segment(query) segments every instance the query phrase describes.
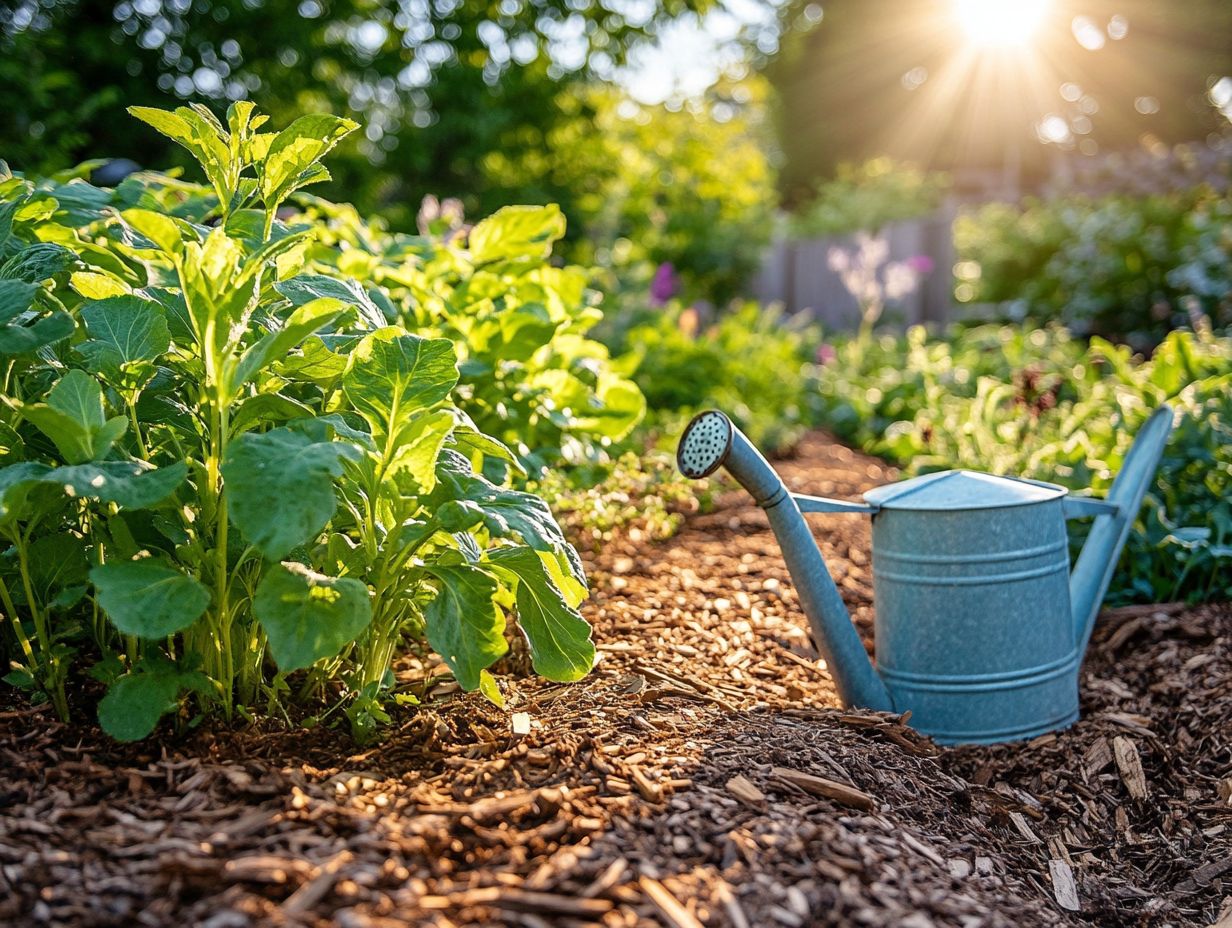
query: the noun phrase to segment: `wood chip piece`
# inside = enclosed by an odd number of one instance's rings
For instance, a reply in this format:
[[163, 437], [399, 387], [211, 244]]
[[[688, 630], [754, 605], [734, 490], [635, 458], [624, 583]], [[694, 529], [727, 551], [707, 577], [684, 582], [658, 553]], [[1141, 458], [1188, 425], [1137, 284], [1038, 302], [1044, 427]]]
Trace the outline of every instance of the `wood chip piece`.
[[1027, 822], [1025, 816], [1018, 812], [1010, 812], [1009, 816], [1015, 827], [1023, 837], [1032, 843], [1038, 844], [1042, 843], [1041, 839], [1032, 831]]
[[876, 803], [872, 796], [853, 786], [803, 772], [781, 767], [773, 767], [771, 772], [774, 776], [811, 794], [830, 799], [841, 804], [866, 811], [873, 811]]
[[1147, 783], [1139, 754], [1135, 743], [1129, 738], [1122, 736], [1115, 736], [1112, 741], [1113, 754], [1122, 779], [1130, 796], [1137, 800], [1145, 800], [1148, 795]]
[[281, 908], [284, 915], [301, 915], [313, 910], [320, 901], [328, 895], [338, 878], [339, 871], [354, 858], [350, 851], [344, 850], [335, 855], [317, 870], [312, 877], [284, 901]]
[[1053, 891], [1057, 902], [1061, 907], [1070, 911], [1080, 911], [1080, 905], [1075, 880], [1071, 867], [1063, 859], [1049, 859], [1049, 870], [1053, 886]]
[[726, 782], [726, 789], [740, 801], [755, 808], [763, 807], [767, 797], [748, 779], [742, 775], [736, 775]]
[[528, 712], [517, 712], [512, 714], [511, 723], [513, 734], [520, 736], [524, 736], [530, 734], [531, 724], [531, 718]]
[[655, 908], [671, 928], [703, 928], [702, 923], [682, 905], [670, 891], [660, 882], [647, 876], [643, 876], [638, 880], [641, 888]]

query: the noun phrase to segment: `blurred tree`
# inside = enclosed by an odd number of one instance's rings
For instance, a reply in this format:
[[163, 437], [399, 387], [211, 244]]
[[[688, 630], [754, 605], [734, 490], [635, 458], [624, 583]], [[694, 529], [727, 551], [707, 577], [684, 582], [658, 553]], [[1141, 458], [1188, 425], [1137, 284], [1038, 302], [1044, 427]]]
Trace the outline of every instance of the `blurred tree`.
[[0, 153], [16, 169], [45, 173], [88, 157], [128, 157], [144, 165], [160, 167], [184, 161], [176, 147], [128, 119], [121, 109], [129, 105], [173, 106], [193, 99], [221, 110], [230, 99], [253, 98], [280, 124], [303, 112], [326, 111], [356, 117], [365, 127], [331, 162], [334, 190], [366, 209], [381, 208], [397, 226], [408, 226], [425, 193], [462, 196], [470, 208], [484, 212], [511, 200], [534, 200], [519, 176], [503, 175], [497, 190], [479, 167], [492, 152], [540, 147], [563, 122], [589, 119], [593, 113], [562, 104], [561, 86], [610, 76], [632, 46], [675, 17], [707, 9], [714, 0], [667, 0], [651, 4], [616, 0], [318, 0], [156, 0], [19, 0], [0, 4]]
[[[1208, 97], [1220, 77], [1232, 74], [1232, 4], [1225, 0], [1023, 0], [1019, 2], [926, 0], [793, 0], [784, 6], [782, 51], [765, 68], [780, 94], [779, 131], [786, 159], [780, 182], [787, 201], [807, 197], [819, 177], [830, 176], [839, 163], [887, 155], [939, 170], [997, 169], [1032, 179], [1046, 172], [1051, 150], [1092, 154], [1203, 139], [1229, 125]], [[1039, 27], [1031, 38], [1010, 35], [1007, 43], [979, 45], [964, 29], [962, 16], [994, 16], [1034, 5], [1042, 11]]]
[[537, 143], [520, 144], [490, 153], [483, 162], [486, 184], [498, 189], [516, 185], [519, 178], [538, 178], [535, 200], [572, 200], [572, 258], [580, 263], [605, 269], [618, 276], [621, 287], [646, 298], [656, 269], [668, 263], [684, 297], [726, 303], [755, 269], [773, 228], [775, 179], [770, 160], [771, 130], [764, 120], [767, 86], [763, 79], [752, 77], [741, 80], [722, 80], [702, 97], [683, 105], [640, 105], [613, 87], [592, 87], [585, 94], [566, 93], [555, 103], [573, 117], [561, 120]]

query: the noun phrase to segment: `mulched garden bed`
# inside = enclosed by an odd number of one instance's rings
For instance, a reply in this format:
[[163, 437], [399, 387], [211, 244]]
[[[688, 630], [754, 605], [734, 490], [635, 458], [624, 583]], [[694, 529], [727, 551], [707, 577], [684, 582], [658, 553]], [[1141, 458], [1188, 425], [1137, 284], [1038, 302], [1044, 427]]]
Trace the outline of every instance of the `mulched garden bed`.
[[[512, 717], [442, 681], [426, 689], [424, 708], [401, 710], [383, 742], [362, 750], [343, 732], [207, 727], [182, 738], [125, 747], [107, 742], [92, 725], [61, 726], [45, 710], [0, 707], [0, 923], [7, 925], [412, 925], [624, 926], [981, 925], [1213, 925], [1232, 928], [1232, 606], [1131, 608], [1103, 614], [1083, 679], [1083, 719], [1067, 732], [998, 748], [939, 749], [890, 716], [840, 711], [829, 676], [812, 649], [782, 562], [762, 514], [733, 493], [667, 543], [643, 544], [634, 530], [588, 555], [594, 596], [586, 608], [603, 657], [594, 674], [580, 685], [554, 686], [515, 672], [504, 677]], [[885, 466], [813, 434], [783, 471], [800, 491], [847, 496], [896, 476]], [[816, 520], [819, 539], [862, 630], [872, 631], [867, 524], [856, 516]], [[435, 673], [411, 662], [405, 675]]]

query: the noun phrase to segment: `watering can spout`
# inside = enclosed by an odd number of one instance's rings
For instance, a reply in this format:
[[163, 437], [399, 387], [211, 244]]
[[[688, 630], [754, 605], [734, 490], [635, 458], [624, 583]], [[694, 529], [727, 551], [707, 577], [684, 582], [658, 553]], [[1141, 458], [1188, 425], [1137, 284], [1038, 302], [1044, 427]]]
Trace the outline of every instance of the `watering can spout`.
[[[697, 415], [682, 434], [677, 451], [677, 465], [684, 476], [695, 479], [705, 477], [722, 467], [741, 484], [765, 512], [781, 548], [816, 644], [826, 661], [844, 706], [886, 711], [895, 710], [887, 688], [872, 665], [797, 502], [767, 461], [723, 413], [711, 410]], [[874, 508], [851, 504], [846, 511], [870, 511]]]
[[1170, 406], [1161, 405], [1150, 416], [1137, 435], [1105, 501], [1081, 497], [1065, 498], [1065, 510], [1068, 517], [1092, 515], [1097, 517], [1070, 576], [1070, 593], [1075, 641], [1079, 655], [1085, 652], [1095, 620], [1131, 527], [1157, 469], [1173, 424], [1173, 412]]

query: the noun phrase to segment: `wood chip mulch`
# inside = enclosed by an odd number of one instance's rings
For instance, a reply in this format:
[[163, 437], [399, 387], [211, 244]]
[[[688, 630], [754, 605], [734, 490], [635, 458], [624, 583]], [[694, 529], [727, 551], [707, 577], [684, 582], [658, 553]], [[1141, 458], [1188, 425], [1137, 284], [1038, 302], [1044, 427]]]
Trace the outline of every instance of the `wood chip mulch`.
[[[78, 725], [60, 725], [44, 710], [0, 705], [0, 925], [197, 926], [579, 926], [858, 926], [1199, 925], [1232, 928], [1232, 606], [1138, 607], [1104, 613], [1084, 672], [1082, 720], [1069, 730], [1021, 745], [940, 750], [892, 716], [842, 711], [807, 636], [786, 572], [761, 513], [733, 493], [666, 544], [642, 544], [636, 530], [603, 542], [589, 557], [594, 595], [587, 608], [603, 658], [589, 680], [570, 686], [544, 684], [508, 666], [502, 680], [510, 705], [504, 713], [446, 683], [429, 688], [421, 710], [400, 709], [385, 741], [362, 750], [343, 731], [208, 727], [135, 746], [117, 746], [100, 737], [83, 702]], [[847, 496], [896, 476], [886, 467], [813, 434], [782, 470], [799, 491]], [[857, 516], [818, 517], [817, 536], [862, 630], [872, 631], [867, 525]], [[404, 676], [434, 670], [409, 663]]]

